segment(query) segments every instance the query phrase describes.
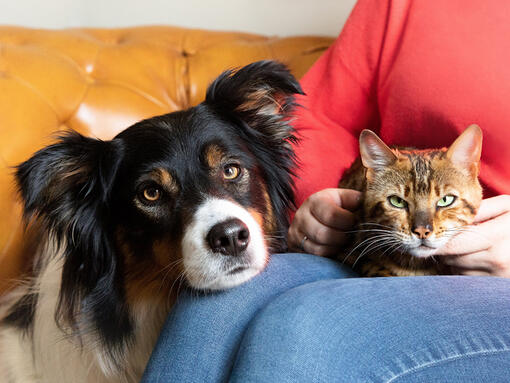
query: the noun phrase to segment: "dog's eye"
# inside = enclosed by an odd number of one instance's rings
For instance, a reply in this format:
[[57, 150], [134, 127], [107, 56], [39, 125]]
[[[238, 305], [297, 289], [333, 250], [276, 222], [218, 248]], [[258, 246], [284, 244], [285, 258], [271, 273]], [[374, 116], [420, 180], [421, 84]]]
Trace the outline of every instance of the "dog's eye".
[[229, 164], [224, 167], [223, 171], [223, 175], [224, 179], [229, 180], [233, 180], [240, 176], [241, 170], [241, 169], [238, 165], [234, 164]]
[[150, 202], [154, 202], [160, 199], [161, 195], [161, 190], [158, 188], [154, 186], [149, 186], [151, 187], [147, 187], [144, 189], [142, 194], [144, 199]]

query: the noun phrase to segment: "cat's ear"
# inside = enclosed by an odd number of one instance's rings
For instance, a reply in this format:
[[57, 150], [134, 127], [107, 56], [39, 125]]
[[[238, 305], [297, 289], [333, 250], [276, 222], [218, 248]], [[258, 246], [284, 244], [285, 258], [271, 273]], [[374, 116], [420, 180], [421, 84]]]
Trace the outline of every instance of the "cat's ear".
[[359, 140], [361, 160], [365, 167], [371, 169], [381, 169], [391, 165], [397, 160], [397, 156], [392, 151], [375, 133], [366, 129], [361, 132]]
[[455, 165], [468, 170], [477, 173], [479, 168], [478, 164], [481, 156], [482, 144], [482, 131], [478, 125], [473, 124], [468, 127], [454, 142], [449, 148], [447, 152], [447, 158]]

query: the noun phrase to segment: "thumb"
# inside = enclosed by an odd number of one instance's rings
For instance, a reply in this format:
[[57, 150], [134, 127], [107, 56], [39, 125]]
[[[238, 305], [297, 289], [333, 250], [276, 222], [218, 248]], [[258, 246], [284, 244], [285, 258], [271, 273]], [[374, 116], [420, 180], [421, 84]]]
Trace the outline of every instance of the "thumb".
[[358, 191], [350, 189], [332, 189], [337, 195], [337, 202], [339, 206], [350, 211], [354, 211], [360, 206], [362, 194]]
[[506, 195], [501, 195], [493, 197], [482, 200], [479, 209], [475, 218], [474, 222], [477, 223], [483, 222], [494, 218], [499, 216], [509, 211], [510, 211], [510, 196]]

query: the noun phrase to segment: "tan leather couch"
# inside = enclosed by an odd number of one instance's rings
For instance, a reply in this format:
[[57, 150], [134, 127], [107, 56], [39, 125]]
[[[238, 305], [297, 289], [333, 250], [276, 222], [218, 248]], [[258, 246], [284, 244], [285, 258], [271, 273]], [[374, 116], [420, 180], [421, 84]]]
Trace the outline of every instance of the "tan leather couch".
[[108, 139], [136, 121], [151, 116], [187, 108], [203, 100], [207, 84], [225, 69], [240, 66], [262, 59], [277, 59], [287, 64], [296, 76], [300, 77], [332, 42], [331, 38], [305, 36], [301, 37], [279, 38], [241, 33], [216, 32], [169, 27], [142, 27], [122, 29], [98, 29], [38, 30], [15, 27], [0, 27], [0, 293], [6, 290], [28, 265], [34, 244], [25, 233], [21, 218], [21, 210], [12, 176], [13, 166], [26, 159], [36, 150], [52, 142], [52, 133], [65, 129], [74, 129], [85, 134]]

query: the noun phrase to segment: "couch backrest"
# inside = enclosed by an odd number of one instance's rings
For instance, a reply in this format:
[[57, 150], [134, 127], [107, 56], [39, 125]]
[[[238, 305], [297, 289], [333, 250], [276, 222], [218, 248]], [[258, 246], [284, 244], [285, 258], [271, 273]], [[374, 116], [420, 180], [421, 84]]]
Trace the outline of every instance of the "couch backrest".
[[15, 27], [0, 27], [0, 293], [8, 287], [12, 278], [17, 278], [29, 262], [34, 245], [24, 231], [21, 219], [21, 210], [12, 176], [14, 166], [27, 158], [36, 150], [52, 142], [52, 134], [59, 130], [71, 129], [107, 140], [139, 119], [187, 108], [197, 104], [203, 99], [207, 85], [223, 70], [237, 67], [262, 59], [276, 59], [286, 63], [298, 79], [332, 42], [332, 38], [308, 36], [281, 38], [241, 33], [217, 32], [169, 27], [142, 27], [122, 29], [90, 29], [38, 30]]

